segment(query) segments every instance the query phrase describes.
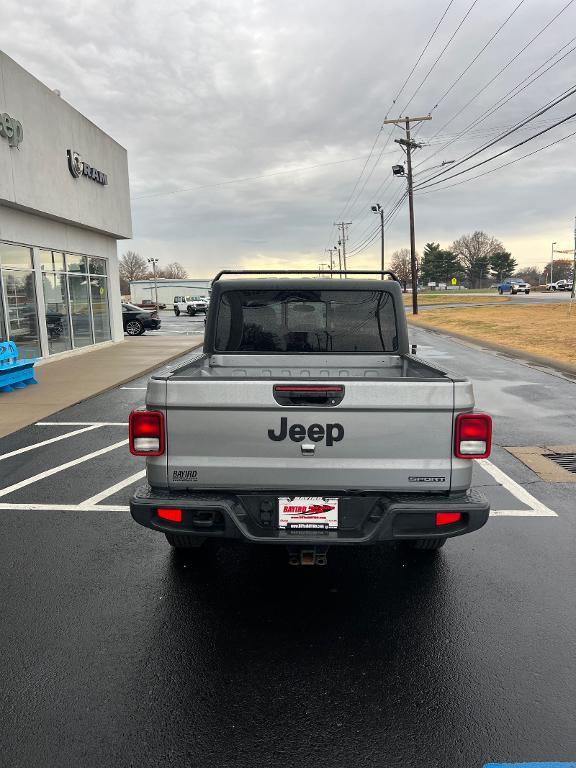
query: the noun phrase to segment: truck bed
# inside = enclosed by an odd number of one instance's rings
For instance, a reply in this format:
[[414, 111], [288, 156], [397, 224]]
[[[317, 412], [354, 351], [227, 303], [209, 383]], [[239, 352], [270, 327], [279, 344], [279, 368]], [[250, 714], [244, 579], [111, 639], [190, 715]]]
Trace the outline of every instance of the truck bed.
[[203, 355], [179, 368], [153, 378], [168, 379], [182, 381], [208, 378], [219, 379], [308, 379], [312, 380], [333, 379], [401, 379], [436, 380], [443, 379], [448, 382], [454, 380], [444, 371], [423, 360], [410, 355], [339, 355], [337, 365], [333, 356], [312, 355], [308, 354], [282, 355], [280, 365], [277, 355]]

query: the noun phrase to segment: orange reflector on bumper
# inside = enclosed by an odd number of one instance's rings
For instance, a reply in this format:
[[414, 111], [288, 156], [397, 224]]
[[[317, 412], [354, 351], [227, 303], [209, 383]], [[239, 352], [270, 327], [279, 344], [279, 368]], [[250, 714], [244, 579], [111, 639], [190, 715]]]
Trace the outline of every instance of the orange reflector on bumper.
[[158, 508], [157, 513], [158, 517], [172, 522], [181, 523], [182, 521], [182, 510], [173, 508]]
[[461, 521], [461, 513], [457, 512], [437, 512], [436, 515], [436, 526], [440, 526], [455, 523]]

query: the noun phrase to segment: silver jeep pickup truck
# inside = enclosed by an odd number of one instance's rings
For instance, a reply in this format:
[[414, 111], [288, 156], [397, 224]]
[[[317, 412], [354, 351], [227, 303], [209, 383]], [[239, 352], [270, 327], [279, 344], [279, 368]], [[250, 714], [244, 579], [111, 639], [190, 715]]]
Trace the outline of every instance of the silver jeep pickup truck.
[[419, 550], [438, 550], [448, 538], [475, 531], [487, 522], [490, 505], [480, 492], [471, 488], [472, 458], [487, 458], [491, 449], [491, 418], [475, 411], [472, 385], [410, 354], [406, 319], [399, 282], [394, 279], [255, 278], [224, 271], [214, 279], [202, 356], [149, 380], [145, 408], [130, 414], [130, 449], [134, 455], [147, 457], [147, 484], [137, 489], [130, 501], [131, 514], [138, 523], [165, 534], [172, 547], [192, 549], [216, 540], [239, 539], [249, 543], [287, 545], [290, 563], [324, 564], [329, 545], [372, 545], [393, 539]]

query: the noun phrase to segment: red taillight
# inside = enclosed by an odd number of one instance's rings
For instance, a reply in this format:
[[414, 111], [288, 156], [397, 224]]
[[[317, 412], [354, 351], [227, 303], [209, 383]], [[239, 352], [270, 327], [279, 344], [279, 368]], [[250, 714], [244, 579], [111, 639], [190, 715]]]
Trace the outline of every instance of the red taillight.
[[164, 452], [164, 418], [162, 412], [138, 410], [131, 412], [129, 419], [129, 441], [130, 451], [133, 455], [140, 456], [161, 456]]
[[481, 413], [470, 413], [466, 414], [459, 414], [456, 419], [455, 440], [455, 456], [458, 458], [470, 459], [477, 458], [475, 459], [487, 458], [490, 454], [491, 449], [492, 427], [492, 421], [489, 415]]
[[174, 508], [157, 508], [157, 517], [167, 520], [171, 522], [180, 523], [182, 522], [182, 510]]
[[460, 512], [437, 512], [436, 515], [436, 526], [441, 526], [455, 523], [460, 521], [462, 516]]

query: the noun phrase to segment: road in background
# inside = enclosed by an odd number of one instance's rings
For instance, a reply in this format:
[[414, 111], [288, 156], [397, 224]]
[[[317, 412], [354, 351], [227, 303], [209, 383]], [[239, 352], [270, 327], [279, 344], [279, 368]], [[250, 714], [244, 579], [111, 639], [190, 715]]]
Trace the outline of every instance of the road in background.
[[0, 441], [0, 559], [2, 623], [0, 665], [2, 679], [0, 753], [8, 766], [186, 765], [249, 766], [308, 765], [468, 767], [490, 762], [573, 759], [576, 754], [573, 703], [576, 692], [575, 506], [573, 485], [544, 483], [503, 447], [572, 442], [574, 431], [573, 401], [576, 385], [566, 377], [420, 329], [410, 329], [422, 357], [473, 379], [479, 407], [495, 415], [495, 449], [489, 465], [475, 466], [475, 480], [489, 496], [496, 514], [481, 531], [449, 542], [437, 557], [423, 557], [392, 546], [332, 550], [327, 568], [289, 568], [283, 548], [226, 547], [204, 565], [173, 554], [162, 536], [136, 525], [125, 510], [131, 489], [142, 480], [143, 462], [128, 454], [126, 420], [130, 410], [143, 402], [145, 378], [67, 409], [41, 425], [29, 427]]

